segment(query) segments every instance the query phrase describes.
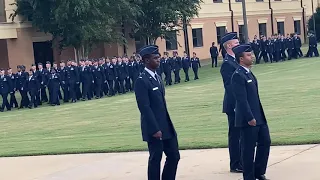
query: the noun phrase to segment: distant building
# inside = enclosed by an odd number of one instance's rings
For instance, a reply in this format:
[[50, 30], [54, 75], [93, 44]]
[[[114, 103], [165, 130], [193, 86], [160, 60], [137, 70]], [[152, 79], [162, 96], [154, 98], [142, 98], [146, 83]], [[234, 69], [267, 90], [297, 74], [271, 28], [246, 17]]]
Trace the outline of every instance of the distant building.
[[[27, 22], [19, 23], [19, 17], [13, 23], [9, 18], [15, 7], [10, 5], [16, 0], [0, 0], [0, 67], [4, 68], [9, 67], [15, 68], [19, 64], [23, 64], [28, 66], [34, 63], [49, 61], [59, 62], [60, 60], [75, 59], [75, 52], [73, 48], [67, 48], [60, 53], [57, 49], [51, 47], [51, 35], [38, 32]], [[295, 32], [300, 34], [302, 41], [305, 36], [305, 25], [312, 14], [311, 2], [313, 1], [315, 9], [318, 5], [318, 1], [312, 0], [246, 0], [249, 38], [252, 39], [254, 35], [263, 35], [270, 36], [274, 33], [286, 34]], [[237, 31], [242, 38], [243, 29], [242, 10], [241, 0], [204, 0], [198, 15], [200, 16], [193, 18], [188, 27], [189, 48], [191, 53], [196, 52], [201, 59], [209, 58], [209, 49], [213, 41], [219, 43], [219, 38], [227, 31]], [[109, 56], [114, 56], [126, 54], [130, 55], [138, 49], [141, 45], [140, 39], [131, 39], [127, 33], [128, 46], [113, 44], [99, 44], [91, 53], [89, 57], [94, 58]], [[185, 38], [182, 30], [172, 33], [173, 38], [170, 41], [160, 38], [156, 41], [160, 48], [160, 52], [177, 50], [181, 56], [185, 49]]]

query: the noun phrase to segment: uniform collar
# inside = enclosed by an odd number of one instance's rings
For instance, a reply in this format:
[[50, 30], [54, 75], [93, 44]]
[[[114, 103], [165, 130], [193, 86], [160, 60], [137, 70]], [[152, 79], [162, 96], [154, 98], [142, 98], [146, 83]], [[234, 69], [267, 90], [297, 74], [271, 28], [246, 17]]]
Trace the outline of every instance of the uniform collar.
[[245, 69], [248, 73], [250, 73], [250, 69], [241, 65], [240, 66]]
[[235, 58], [235, 56], [233, 56], [227, 53], [227, 55], [233, 58], [234, 60]]
[[156, 76], [156, 72], [154, 72], [150, 70], [146, 67], [143, 69], [148, 72], [155, 80], [157, 80]]

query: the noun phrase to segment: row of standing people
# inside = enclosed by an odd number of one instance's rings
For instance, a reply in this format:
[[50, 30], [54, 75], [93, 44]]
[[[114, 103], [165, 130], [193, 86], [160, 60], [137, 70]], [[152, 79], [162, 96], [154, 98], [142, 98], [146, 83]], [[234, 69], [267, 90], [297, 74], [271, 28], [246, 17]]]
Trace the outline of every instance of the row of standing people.
[[[38, 65], [32, 64], [31, 68], [28, 72], [23, 64], [17, 67], [17, 73], [13, 73], [11, 68], [7, 69], [7, 74], [2, 68], [0, 83], [0, 92], [3, 102], [0, 110], [3, 111], [6, 107], [8, 111], [14, 108], [36, 108], [43, 103], [48, 102], [51, 106], [60, 105], [61, 98], [65, 102], [70, 102], [74, 103], [80, 100], [90, 100], [94, 98], [100, 98], [104, 96], [113, 96], [117, 94], [124, 94], [128, 92], [133, 91], [134, 87], [135, 81], [144, 69], [144, 65], [141, 61], [140, 57], [137, 55], [129, 58], [125, 57], [102, 58], [95, 60], [80, 60], [79, 64], [74, 61], [60, 62], [59, 67], [55, 62], [52, 67], [50, 62], [46, 63], [45, 67], [40, 62]], [[167, 85], [171, 85], [172, 81], [171, 76], [173, 71], [175, 79], [175, 83], [180, 83], [180, 70], [183, 69], [185, 76], [185, 81], [189, 81], [189, 69], [192, 68], [195, 76], [195, 80], [198, 79], [198, 68], [201, 67], [199, 59], [194, 52], [192, 58], [188, 57], [185, 52], [184, 57], [179, 57], [175, 51], [174, 56], [169, 57], [167, 52], [161, 60], [161, 66], [156, 70], [161, 77], [164, 73]], [[19, 104], [15, 95], [18, 91], [22, 99]]]

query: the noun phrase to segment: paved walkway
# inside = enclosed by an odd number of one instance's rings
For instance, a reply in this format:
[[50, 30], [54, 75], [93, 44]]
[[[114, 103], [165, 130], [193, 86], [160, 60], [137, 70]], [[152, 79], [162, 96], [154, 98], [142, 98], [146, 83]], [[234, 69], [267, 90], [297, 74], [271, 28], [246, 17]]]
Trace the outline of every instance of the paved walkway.
[[[146, 175], [148, 152], [135, 152], [133, 153], [88, 154], [76, 155], [46, 156], [30, 157], [5, 158], [0, 158], [0, 180], [146, 180]], [[319, 170], [320, 164], [320, 144], [318, 145], [286, 146], [278, 147], [272, 147], [267, 175], [271, 180], [320, 180], [320, 174]], [[191, 150], [181, 151], [181, 159], [176, 180], [241, 180], [241, 174], [232, 174], [228, 172], [228, 149], [212, 149], [210, 150]]]

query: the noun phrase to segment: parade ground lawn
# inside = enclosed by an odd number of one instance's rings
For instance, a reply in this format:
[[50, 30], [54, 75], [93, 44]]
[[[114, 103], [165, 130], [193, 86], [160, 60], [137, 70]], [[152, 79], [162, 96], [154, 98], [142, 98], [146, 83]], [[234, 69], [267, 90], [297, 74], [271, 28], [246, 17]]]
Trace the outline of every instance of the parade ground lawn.
[[[10, 156], [54, 154], [100, 152], [114, 152], [146, 150], [146, 144], [141, 140], [140, 123], [140, 117], [133, 92], [123, 95], [110, 98], [105, 98], [72, 104], [64, 104], [54, 107], [46, 106], [35, 109], [16, 110], [9, 112], [0, 113], [0, 156]], [[320, 143], [320, 58], [302, 59], [270, 64], [255, 65], [252, 70], [258, 79], [259, 83], [260, 96], [270, 128], [273, 145]], [[166, 98], [170, 114], [177, 131], [181, 149], [227, 147], [227, 120], [225, 115], [221, 113], [224, 90], [219, 70], [210, 66], [205, 66], [200, 69], [199, 80], [166, 87]]]

